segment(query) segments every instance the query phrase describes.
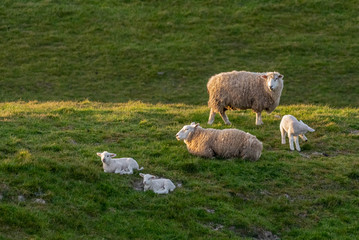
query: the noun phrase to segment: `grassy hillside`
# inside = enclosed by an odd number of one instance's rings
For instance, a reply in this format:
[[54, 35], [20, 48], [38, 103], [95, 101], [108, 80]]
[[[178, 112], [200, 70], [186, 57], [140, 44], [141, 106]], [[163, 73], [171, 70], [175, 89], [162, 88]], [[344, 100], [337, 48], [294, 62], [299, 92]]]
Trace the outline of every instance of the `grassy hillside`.
[[339, 1], [316, 0], [282, 1], [131, 1], [92, 0], [88, 1], [56, 0], [3, 0], [0, 6], [0, 101], [29, 100], [85, 100], [111, 102], [126, 102], [131, 99], [154, 103], [167, 103], [206, 104], [207, 97], [205, 87], [208, 78], [218, 72], [235, 70], [264, 71], [278, 71], [284, 74], [286, 83], [282, 104], [328, 104], [332, 106], [358, 106], [359, 78], [358, 65], [359, 53], [358, 4], [357, 0]]
[[[0, 239], [301, 239], [355, 239], [359, 233], [359, 162], [358, 144], [359, 136], [359, 70], [358, 1], [343, 1], [306, 0], [290, 1], [153, 1], [71, 0], [3, 0], [0, 7]], [[239, 159], [205, 159], [189, 155], [184, 143], [176, 140], [174, 135], [186, 124], [196, 120], [205, 128], [208, 117], [206, 82], [212, 74], [233, 69], [255, 71], [279, 71], [286, 77], [280, 106], [271, 114], [263, 114], [264, 126], [254, 126], [255, 116], [251, 111], [229, 112], [229, 117], [234, 127], [254, 134], [263, 142], [264, 150], [259, 162], [250, 162]], [[142, 172], [170, 178], [179, 186], [174, 193], [163, 196], [143, 191], [139, 175], [124, 176], [104, 173], [97, 153], [105, 150], [134, 158], [145, 168]], [[293, 114], [317, 130], [307, 135], [309, 142], [301, 143], [302, 153], [289, 151], [289, 146], [280, 144], [279, 121], [284, 114]], [[217, 115], [214, 128], [227, 128]]]
[[[210, 160], [192, 156], [187, 151], [184, 143], [176, 141], [175, 134], [190, 120], [204, 123], [208, 114], [207, 108], [180, 104], [166, 105], [151, 105], [135, 102], [124, 104], [109, 104], [89, 102], [32, 103], [9, 103], [1, 104], [0, 174], [2, 199], [0, 203], [0, 231], [4, 238], [23, 239], [31, 236], [40, 239], [122, 239], [129, 238], [152, 239], [216, 239], [261, 237], [267, 232], [285, 239], [354, 239], [357, 235], [359, 226], [357, 221], [359, 192], [358, 137], [358, 111], [352, 108], [336, 109], [306, 105], [296, 105], [278, 108], [274, 114], [264, 115], [265, 127], [254, 127], [254, 115], [249, 111], [238, 113], [233, 112], [230, 116], [236, 127], [255, 134], [264, 144], [264, 151], [260, 161], [254, 163], [238, 159], [226, 160]], [[139, 175], [124, 176], [103, 173], [101, 161], [95, 154], [105, 150], [136, 158], [144, 172], [166, 177], [181, 185], [174, 193], [164, 196], [158, 196], [151, 192], [141, 192], [141, 179]], [[289, 145], [281, 145], [277, 115], [294, 112], [317, 131], [308, 135], [309, 143], [302, 144], [303, 153], [289, 152]], [[44, 199], [46, 204], [36, 203], [36, 199]], [[215, 128], [225, 128], [219, 122]]]

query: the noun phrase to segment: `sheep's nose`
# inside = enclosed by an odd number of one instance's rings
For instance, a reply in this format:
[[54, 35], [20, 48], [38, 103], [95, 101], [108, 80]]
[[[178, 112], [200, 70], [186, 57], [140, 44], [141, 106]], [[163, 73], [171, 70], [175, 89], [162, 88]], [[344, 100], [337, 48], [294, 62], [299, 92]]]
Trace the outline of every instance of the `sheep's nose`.
[[274, 90], [273, 86], [270, 86], [270, 90], [274, 91], [272, 90]]

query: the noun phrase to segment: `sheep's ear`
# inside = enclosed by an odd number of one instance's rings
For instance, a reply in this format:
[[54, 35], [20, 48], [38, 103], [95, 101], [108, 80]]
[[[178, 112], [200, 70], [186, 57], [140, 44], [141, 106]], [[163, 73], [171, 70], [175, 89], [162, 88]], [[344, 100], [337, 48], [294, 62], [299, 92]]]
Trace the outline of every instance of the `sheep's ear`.
[[195, 124], [197, 123], [193, 122], [189, 125], [197, 125]]
[[117, 155], [115, 153], [111, 153], [111, 157], [115, 157]]
[[266, 75], [261, 75], [261, 78], [266, 79], [267, 79], [268, 76]]
[[102, 153], [97, 152], [97, 155], [101, 157], [101, 155]]
[[279, 75], [278, 78], [283, 79], [284, 76], [283, 75]]
[[143, 177], [144, 177], [144, 174], [143, 173], [139, 173], [140, 176]]
[[195, 123], [195, 128], [197, 128], [200, 124], [198, 122], [196, 125]]

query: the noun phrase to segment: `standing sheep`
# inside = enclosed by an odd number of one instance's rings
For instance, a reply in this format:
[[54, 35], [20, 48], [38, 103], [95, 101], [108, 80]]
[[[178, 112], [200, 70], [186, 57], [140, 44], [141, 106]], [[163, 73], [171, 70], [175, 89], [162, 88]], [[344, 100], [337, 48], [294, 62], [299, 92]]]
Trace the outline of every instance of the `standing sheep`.
[[103, 166], [104, 172], [109, 173], [113, 173], [128, 174], [132, 174], [134, 169], [139, 170], [143, 170], [143, 167], [139, 168], [139, 166], [137, 162], [132, 158], [118, 158], [114, 159], [113, 157], [117, 156], [115, 155], [117, 154], [106, 152], [108, 151], [105, 151], [101, 153], [98, 152], [97, 155], [102, 158], [101, 159]]
[[295, 142], [296, 147], [297, 151], [301, 151], [299, 144], [299, 141], [298, 136], [302, 138], [305, 142], [307, 139], [305, 135], [304, 134], [308, 132], [314, 132], [315, 130], [311, 128], [300, 120], [299, 122], [294, 116], [290, 115], [284, 115], [282, 119], [280, 125], [281, 136], [282, 144], [286, 144], [285, 136], [286, 138], [286, 133], [288, 133], [289, 144], [290, 146], [290, 150], [294, 150], [293, 142]]
[[210, 129], [205, 129], [201, 127], [193, 122], [191, 125], [185, 125], [176, 135], [177, 140], [183, 140], [187, 146], [188, 151], [192, 154], [203, 157], [213, 158], [217, 156], [224, 158], [230, 158], [239, 157], [253, 161], [259, 160], [263, 147], [261, 142], [254, 136], [237, 129], [226, 129], [222, 130]]
[[279, 105], [281, 94], [283, 87], [283, 75], [277, 72], [257, 73], [242, 71], [234, 71], [230, 72], [226, 72], [215, 75], [210, 78], [207, 84], [207, 88], [209, 95], [208, 107], [211, 109], [210, 112], [208, 124], [212, 124], [214, 122], [215, 114], [218, 112], [227, 126], [231, 124], [224, 111], [237, 109], [239, 110], [252, 109], [256, 114], [256, 125], [260, 125], [263, 124], [261, 116], [261, 112], [264, 110], [270, 113]]

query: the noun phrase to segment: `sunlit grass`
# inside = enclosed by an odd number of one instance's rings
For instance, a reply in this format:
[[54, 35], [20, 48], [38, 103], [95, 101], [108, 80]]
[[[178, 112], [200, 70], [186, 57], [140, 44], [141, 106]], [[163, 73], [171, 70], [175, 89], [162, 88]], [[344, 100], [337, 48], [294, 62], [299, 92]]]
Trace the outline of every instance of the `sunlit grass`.
[[[273, 114], [263, 116], [264, 126], [254, 126], [254, 114], [250, 111], [229, 112], [234, 127], [253, 133], [264, 143], [264, 151], [259, 162], [247, 162], [239, 159], [225, 160], [212, 160], [195, 157], [188, 153], [184, 143], [175, 139], [176, 131], [192, 121], [200, 122], [203, 127], [207, 127], [208, 110], [206, 106], [194, 106], [182, 104], [146, 104], [141, 102], [119, 103], [86, 102], [16, 102], [0, 104], [1, 133], [0, 152], [1, 206], [0, 229], [4, 237], [21, 239], [31, 236], [42, 238], [81, 238], [112, 237], [131, 238], [200, 238], [204, 236], [222, 239], [258, 236], [264, 230], [285, 238], [326, 237], [328, 230], [333, 238], [345, 236], [356, 236], [357, 225], [354, 214], [357, 210], [358, 167], [357, 136], [354, 131], [358, 128], [358, 110], [351, 108], [339, 109], [309, 105], [280, 106]], [[133, 157], [146, 169], [142, 172], [168, 177], [181, 186], [168, 196], [158, 196], [150, 192], [145, 193], [135, 189], [140, 183], [141, 179], [138, 175], [124, 176], [103, 173], [101, 163], [95, 153], [104, 150], [114, 152], [121, 156]], [[302, 154], [290, 151], [288, 145], [280, 145], [279, 116], [293, 112], [317, 131], [307, 135], [309, 142], [301, 145], [303, 149]], [[227, 128], [218, 117], [214, 128]], [[347, 225], [347, 231], [333, 226]], [[45, 204], [35, 203], [38, 198], [45, 200]], [[23, 196], [25, 200], [19, 203], [18, 196]], [[12, 233], [15, 229], [20, 233], [16, 237]]]

